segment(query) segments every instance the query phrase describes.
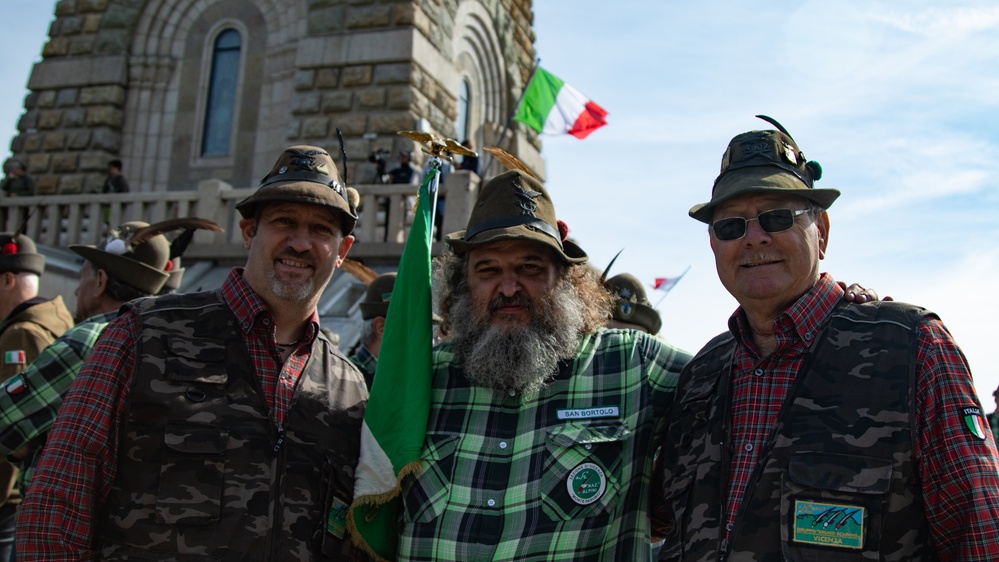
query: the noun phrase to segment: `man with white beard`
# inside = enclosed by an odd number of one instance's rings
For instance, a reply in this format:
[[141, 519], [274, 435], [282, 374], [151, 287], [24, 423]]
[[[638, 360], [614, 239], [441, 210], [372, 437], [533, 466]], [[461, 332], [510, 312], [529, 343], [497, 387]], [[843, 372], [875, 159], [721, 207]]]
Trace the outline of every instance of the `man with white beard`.
[[440, 332], [449, 340], [435, 350], [430, 412], [419, 474], [403, 483], [404, 510], [399, 552], [400, 561], [461, 560], [651, 560], [647, 501], [656, 419], [669, 408], [678, 374], [690, 355], [638, 330], [604, 329], [613, 302], [581, 249], [566, 239], [568, 230], [557, 218], [549, 194], [537, 180], [517, 170], [495, 177], [481, 189], [466, 230], [446, 237], [452, 253], [441, 259], [434, 283], [443, 319]]

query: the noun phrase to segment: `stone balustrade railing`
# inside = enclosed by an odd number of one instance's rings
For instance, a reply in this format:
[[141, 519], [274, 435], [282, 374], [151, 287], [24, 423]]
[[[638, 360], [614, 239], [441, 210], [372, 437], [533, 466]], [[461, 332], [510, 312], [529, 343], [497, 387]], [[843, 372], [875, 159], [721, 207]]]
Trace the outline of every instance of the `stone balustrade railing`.
[[[108, 227], [137, 219], [151, 223], [178, 217], [195, 216], [212, 220], [226, 228], [224, 233], [198, 232], [192, 244], [185, 253], [185, 258], [223, 261], [243, 258], [245, 252], [238, 225], [239, 217], [234, 205], [253, 192], [256, 188], [235, 188], [220, 180], [207, 180], [199, 183], [197, 190], [153, 193], [48, 195], [41, 196], [0, 198], [0, 230], [11, 233], [27, 220], [25, 232], [39, 244], [62, 247], [72, 244], [96, 244], [105, 236]], [[358, 221], [354, 233], [356, 241], [350, 252], [351, 258], [390, 262], [398, 261], [410, 226], [417, 185], [355, 185], [362, 197]], [[464, 229], [479, 185], [479, 176], [465, 171], [449, 173], [439, 192], [444, 204], [438, 206], [443, 215], [436, 224], [445, 233]], [[441, 250], [439, 241], [434, 248], [435, 254]]]

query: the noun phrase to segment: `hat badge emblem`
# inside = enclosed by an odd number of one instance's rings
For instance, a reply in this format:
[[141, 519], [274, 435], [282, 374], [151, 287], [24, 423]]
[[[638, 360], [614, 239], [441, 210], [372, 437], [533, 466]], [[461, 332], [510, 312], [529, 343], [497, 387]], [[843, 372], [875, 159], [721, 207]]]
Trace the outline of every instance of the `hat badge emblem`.
[[618, 306], [620, 312], [622, 317], [626, 318], [630, 318], [634, 310], [634, 305], [630, 302], [625, 300], [620, 302]]
[[325, 165], [320, 166], [315, 156], [326, 153], [324, 151], [318, 150], [309, 150], [305, 151], [297, 150], [288, 150], [291, 153], [290, 164], [295, 167], [295, 171], [314, 171], [325, 175], [329, 175]]
[[519, 182], [513, 182], [513, 185], [518, 189], [517, 198], [518, 196], [517, 205], [524, 211], [522, 214], [534, 216], [537, 209], [537, 205], [533, 200], [543, 194], [542, 193], [534, 190], [526, 190], [521, 186]]

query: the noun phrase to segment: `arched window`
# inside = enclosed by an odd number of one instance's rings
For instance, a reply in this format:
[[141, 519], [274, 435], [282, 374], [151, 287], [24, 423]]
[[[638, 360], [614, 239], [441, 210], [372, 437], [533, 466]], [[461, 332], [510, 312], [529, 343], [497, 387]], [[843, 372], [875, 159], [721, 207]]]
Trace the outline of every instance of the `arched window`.
[[454, 138], [460, 142], [469, 137], [468, 123], [468, 119], [470, 103], [470, 88], [467, 79], [462, 79], [459, 88], [459, 93], [457, 103], [457, 113], [454, 130]]
[[216, 38], [213, 51], [210, 77], [205, 114], [201, 151], [201, 156], [225, 156], [229, 154], [239, 69], [241, 42], [240, 34], [235, 30], [230, 28], [222, 31]]

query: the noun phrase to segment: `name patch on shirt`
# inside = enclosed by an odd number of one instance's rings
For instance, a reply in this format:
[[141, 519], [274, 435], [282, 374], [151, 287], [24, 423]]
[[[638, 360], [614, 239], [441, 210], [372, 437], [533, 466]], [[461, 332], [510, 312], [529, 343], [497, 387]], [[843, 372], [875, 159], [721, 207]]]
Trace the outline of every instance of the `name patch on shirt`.
[[853, 549], [863, 548], [865, 507], [820, 502], [796, 500], [794, 506], [793, 528], [792, 537], [793, 542], [814, 545]]
[[581, 409], [563, 409], [557, 410], [557, 418], [561, 420], [572, 419], [589, 419], [598, 418], [619, 417], [620, 413], [619, 407], [615, 406], [602, 407]]

